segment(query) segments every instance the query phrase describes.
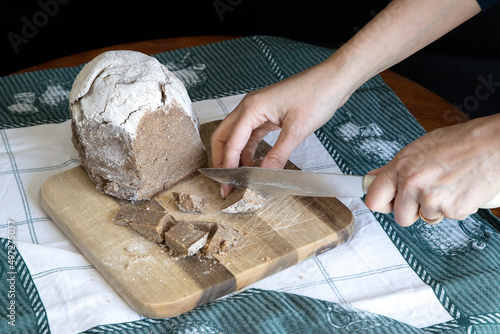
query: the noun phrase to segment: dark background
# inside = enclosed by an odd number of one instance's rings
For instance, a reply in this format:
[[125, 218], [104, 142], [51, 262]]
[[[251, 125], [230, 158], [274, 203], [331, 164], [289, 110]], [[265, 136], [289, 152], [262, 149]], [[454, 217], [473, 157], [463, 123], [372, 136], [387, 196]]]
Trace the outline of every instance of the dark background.
[[[345, 42], [377, 13], [387, 5], [388, 0], [322, 0], [297, 1], [245, 0], [172, 1], [133, 1], [31, 0], [3, 1], [0, 5], [0, 51], [1, 56], [0, 75], [6, 75], [20, 69], [53, 59], [92, 49], [123, 43], [168, 37], [206, 35], [226, 35], [243, 36], [255, 34], [277, 35], [328, 47], [336, 47]], [[475, 17], [436, 42], [391, 69], [421, 84], [459, 107], [472, 117], [490, 114], [500, 110], [500, 4]], [[491, 94], [486, 98], [477, 94], [477, 87], [489, 81], [489, 86]]]

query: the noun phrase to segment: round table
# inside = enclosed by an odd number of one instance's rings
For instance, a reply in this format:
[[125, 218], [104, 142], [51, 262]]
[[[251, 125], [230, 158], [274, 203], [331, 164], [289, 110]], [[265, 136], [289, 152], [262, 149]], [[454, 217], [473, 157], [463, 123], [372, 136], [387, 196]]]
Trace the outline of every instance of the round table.
[[[428, 132], [443, 127], [465, 122], [470, 119], [465, 114], [445, 100], [424, 87], [390, 70], [386, 70], [379, 74], [386, 83], [396, 94], [411, 113], [423, 127]], [[193, 36], [191, 37], [180, 37], [159, 39], [122, 44], [96, 49], [60, 58], [34, 66], [12, 73], [13, 74], [62, 67], [73, 67], [89, 61], [103, 52], [111, 50], [133, 50], [142, 52], [146, 54], [152, 54], [170, 51], [176, 49], [196, 46], [238, 38], [235, 36]], [[498, 217], [500, 217], [500, 208], [490, 210]]]

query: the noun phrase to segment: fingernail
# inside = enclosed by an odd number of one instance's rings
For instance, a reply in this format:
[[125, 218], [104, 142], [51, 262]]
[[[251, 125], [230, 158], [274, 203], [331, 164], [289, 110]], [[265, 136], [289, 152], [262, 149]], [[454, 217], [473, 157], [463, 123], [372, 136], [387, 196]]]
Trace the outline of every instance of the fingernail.
[[220, 194], [222, 199], [225, 199], [225, 192], [222, 185], [220, 187]]

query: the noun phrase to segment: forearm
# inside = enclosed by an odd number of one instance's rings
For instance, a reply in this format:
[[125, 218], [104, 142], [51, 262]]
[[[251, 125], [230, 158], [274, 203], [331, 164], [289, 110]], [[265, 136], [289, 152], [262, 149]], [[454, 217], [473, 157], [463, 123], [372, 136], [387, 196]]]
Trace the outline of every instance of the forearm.
[[[323, 64], [330, 67], [335, 72], [348, 96], [362, 84], [373, 76], [401, 61], [434, 41], [480, 12], [480, 8], [476, 0], [394, 0], [381, 12]], [[333, 89], [339, 89], [337, 84]]]

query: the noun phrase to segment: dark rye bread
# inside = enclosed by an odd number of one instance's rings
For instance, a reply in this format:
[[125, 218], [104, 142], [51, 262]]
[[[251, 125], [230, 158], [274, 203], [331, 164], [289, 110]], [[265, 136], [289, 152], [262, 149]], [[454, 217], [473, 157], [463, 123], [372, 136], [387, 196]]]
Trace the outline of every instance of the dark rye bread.
[[217, 224], [215, 232], [211, 232], [208, 237], [206, 244], [202, 247], [201, 252], [201, 256], [210, 258], [217, 254], [221, 255], [225, 255], [244, 237], [243, 233], [238, 230], [227, 224]]
[[225, 255], [244, 237], [243, 233], [229, 225], [214, 222], [196, 221], [176, 221], [176, 225], [165, 233], [165, 244], [175, 256], [182, 257], [192, 255], [196, 253], [198, 257], [208, 258], [212, 258], [216, 255]]
[[187, 193], [172, 192], [174, 199], [176, 205], [180, 211], [191, 213], [204, 213], [205, 209], [206, 200], [199, 196]]
[[[264, 206], [266, 200], [263, 195], [250, 189], [246, 188], [247, 189], [234, 189], [223, 202], [221, 206], [221, 211], [227, 213], [247, 213], [256, 211], [260, 209]], [[263, 157], [254, 160], [252, 167], [260, 167], [261, 162], [263, 161]]]
[[265, 203], [265, 199], [263, 195], [248, 188], [243, 189], [234, 189], [223, 202], [221, 206], [221, 211], [227, 213], [247, 213], [256, 211], [263, 207]]
[[182, 257], [194, 255], [197, 252], [206, 244], [209, 232], [196, 229], [193, 224], [183, 222], [176, 225], [171, 228], [166, 232], [164, 237], [165, 241], [165, 245], [169, 248], [173, 256]]
[[83, 166], [99, 191], [121, 199], [134, 200], [150, 199], [160, 192], [197, 173], [197, 169], [207, 165], [207, 155], [199, 134], [198, 122], [183, 84], [157, 60], [141, 53], [130, 51], [111, 51], [100, 55], [85, 66], [75, 80], [70, 96], [70, 108], [72, 119], [72, 141], [79, 154]]
[[160, 243], [164, 241], [165, 232], [167, 231], [176, 224], [174, 219], [156, 200], [147, 201], [130, 202], [124, 203], [114, 217], [113, 220], [117, 225], [128, 226], [147, 238], [155, 242]]

